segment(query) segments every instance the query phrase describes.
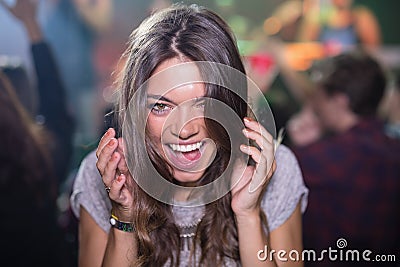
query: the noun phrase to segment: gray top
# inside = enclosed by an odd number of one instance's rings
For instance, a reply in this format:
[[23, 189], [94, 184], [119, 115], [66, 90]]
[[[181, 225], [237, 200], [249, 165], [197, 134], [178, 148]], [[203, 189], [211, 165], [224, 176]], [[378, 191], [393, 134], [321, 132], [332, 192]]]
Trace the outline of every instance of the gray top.
[[[300, 200], [301, 206], [301, 212], [305, 211], [307, 204], [308, 190], [305, 186], [297, 160], [292, 152], [285, 145], [280, 145], [276, 151], [276, 155], [277, 168], [269, 183], [261, 204], [261, 206], [266, 215], [268, 222], [268, 230], [272, 231], [284, 223], [294, 211]], [[94, 152], [91, 152], [82, 162], [75, 180], [71, 197], [71, 205], [74, 213], [79, 219], [79, 214], [80, 206], [83, 206], [93, 218], [98, 225], [107, 233], [110, 229], [109, 219], [110, 215], [111, 205], [110, 201], [106, 192], [100, 175], [96, 167], [96, 157]], [[175, 206], [173, 209], [175, 220], [180, 224], [186, 224], [192, 222], [201, 216], [203, 207], [189, 208]], [[182, 250], [181, 259], [181, 266], [187, 266], [188, 260], [186, 256], [189, 254]], [[228, 267], [237, 264], [227, 262]]]

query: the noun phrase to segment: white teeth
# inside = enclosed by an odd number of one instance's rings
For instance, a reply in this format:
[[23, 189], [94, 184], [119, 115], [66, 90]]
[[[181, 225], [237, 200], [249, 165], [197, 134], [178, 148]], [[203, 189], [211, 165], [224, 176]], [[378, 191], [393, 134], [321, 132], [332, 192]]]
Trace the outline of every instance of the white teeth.
[[182, 152], [189, 152], [200, 148], [202, 144], [202, 142], [199, 142], [194, 144], [188, 145], [183, 145], [173, 144], [169, 144], [170, 148], [175, 151]]

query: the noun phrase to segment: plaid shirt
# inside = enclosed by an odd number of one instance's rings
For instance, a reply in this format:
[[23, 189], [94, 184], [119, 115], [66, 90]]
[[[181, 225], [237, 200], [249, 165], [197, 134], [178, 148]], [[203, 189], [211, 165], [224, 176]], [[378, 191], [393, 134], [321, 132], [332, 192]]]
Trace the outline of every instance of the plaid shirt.
[[[365, 119], [346, 132], [319, 141], [307, 147], [294, 149], [302, 169], [306, 184], [310, 191], [308, 207], [304, 215], [304, 241], [305, 249], [313, 249], [319, 252], [327, 248], [337, 249], [337, 239], [344, 238], [347, 242], [347, 246], [342, 250], [351, 249], [368, 249], [372, 251], [371, 258], [377, 254], [396, 254], [397, 263], [400, 261], [400, 141], [388, 138], [383, 131], [383, 124], [373, 119]], [[316, 261], [315, 266], [356, 266], [355, 262], [342, 263], [327, 261], [323, 263]], [[359, 266], [365, 266], [366, 262], [361, 262]], [[392, 263], [387, 266], [397, 266]], [[310, 262], [307, 266], [314, 266]]]

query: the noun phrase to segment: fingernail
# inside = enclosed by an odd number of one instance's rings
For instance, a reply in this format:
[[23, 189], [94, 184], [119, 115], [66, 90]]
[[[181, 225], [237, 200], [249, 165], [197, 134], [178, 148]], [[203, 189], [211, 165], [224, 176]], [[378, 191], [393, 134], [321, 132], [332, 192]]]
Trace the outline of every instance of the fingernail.
[[114, 138], [110, 140], [109, 145], [109, 146], [113, 146], [115, 143], [115, 139]]
[[245, 145], [241, 144], [243, 145], [240, 145], [240, 149], [243, 151], [248, 151], [249, 149], [249, 147]]
[[124, 174], [120, 174], [117, 178], [117, 181], [120, 182], [122, 181], [122, 178]]
[[247, 129], [244, 129], [242, 130], [243, 132], [246, 136], [250, 133]]
[[245, 117], [244, 120], [245, 123], [249, 123], [251, 121], [249, 117]]

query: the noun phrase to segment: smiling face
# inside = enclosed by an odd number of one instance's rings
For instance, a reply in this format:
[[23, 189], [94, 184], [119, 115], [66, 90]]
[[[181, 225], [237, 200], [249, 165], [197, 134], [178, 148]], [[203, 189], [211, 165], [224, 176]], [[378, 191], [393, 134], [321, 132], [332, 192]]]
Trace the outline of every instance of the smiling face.
[[[191, 83], [176, 87], [170, 91], [167, 85], [175, 84], [174, 79], [183, 73], [175, 73], [173, 76], [164, 71], [169, 68], [182, 63], [182, 60], [175, 58], [165, 61], [158, 65], [154, 72], [153, 76], [157, 75], [157, 79], [150, 79], [147, 94], [147, 105], [149, 114], [147, 120], [147, 132], [151, 141], [155, 146], [159, 155], [171, 165], [171, 172], [176, 180], [181, 183], [188, 184], [195, 182], [201, 178], [205, 170], [212, 161], [215, 155], [216, 151], [214, 144], [209, 136], [204, 117], [205, 87], [204, 83]], [[160, 89], [160, 84], [167, 87]]]

